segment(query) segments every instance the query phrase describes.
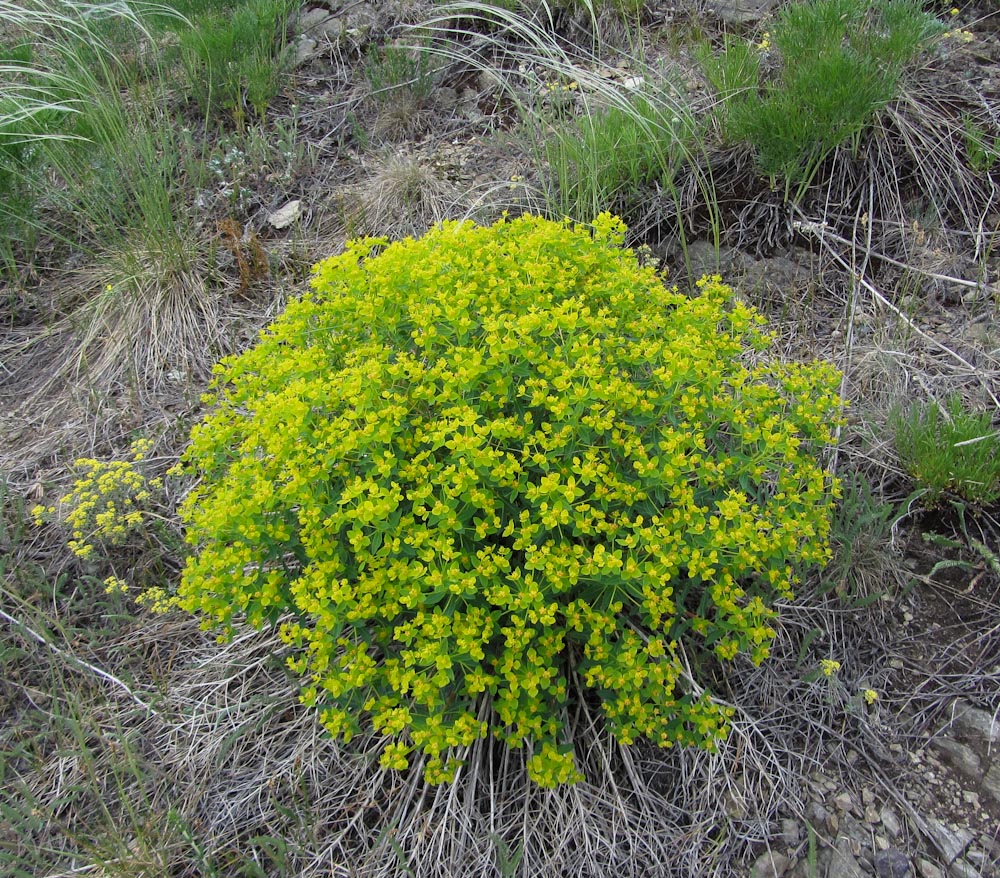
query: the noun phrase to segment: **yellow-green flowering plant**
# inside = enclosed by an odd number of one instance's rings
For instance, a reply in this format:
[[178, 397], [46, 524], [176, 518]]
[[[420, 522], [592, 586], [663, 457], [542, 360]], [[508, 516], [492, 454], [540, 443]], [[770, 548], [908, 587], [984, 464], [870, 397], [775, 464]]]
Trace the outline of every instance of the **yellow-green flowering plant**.
[[383, 765], [403, 770], [419, 754], [428, 782], [453, 779], [463, 747], [491, 733], [515, 747], [530, 744], [529, 774], [548, 787], [580, 778], [563, 722], [575, 681], [598, 694], [609, 728], [619, 740], [715, 747], [727, 730], [728, 715], [687, 672], [688, 658], [699, 655], [729, 661], [741, 650], [760, 663], [773, 639], [771, 598], [790, 595], [803, 565], [824, 563], [836, 481], [818, 459], [838, 419], [837, 373], [826, 364], [792, 365], [766, 361], [762, 319], [717, 278], [705, 278], [692, 296], [669, 288], [624, 247], [622, 222], [603, 214], [589, 228], [527, 216], [486, 227], [447, 222], [416, 241], [359, 240], [316, 267], [311, 289], [265, 331], [254, 349], [221, 362], [210, 399], [216, 408], [193, 433], [185, 465], [201, 477], [181, 509], [192, 550], [180, 586], [179, 603], [223, 627], [242, 617], [254, 626], [281, 621], [293, 668], [307, 678], [302, 695], [331, 733], [346, 740], [367, 727], [386, 736]]
[[64, 521], [72, 535], [68, 545], [76, 556], [89, 559], [96, 547], [121, 547], [143, 525], [155, 493], [163, 489], [162, 480], [148, 478], [143, 469], [143, 462], [153, 443], [147, 439], [138, 439], [131, 445], [131, 459], [110, 461], [82, 458], [74, 462], [80, 473], [71, 490], [52, 506], [37, 505], [32, 511], [37, 525], [47, 521]]

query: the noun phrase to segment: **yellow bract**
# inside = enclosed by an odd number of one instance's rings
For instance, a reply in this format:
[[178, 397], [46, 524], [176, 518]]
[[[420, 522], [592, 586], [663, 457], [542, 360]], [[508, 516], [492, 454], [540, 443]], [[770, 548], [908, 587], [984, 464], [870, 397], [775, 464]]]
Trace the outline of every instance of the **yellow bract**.
[[728, 713], [707, 694], [690, 691], [681, 646], [729, 660], [742, 651], [760, 663], [774, 635], [770, 597], [790, 596], [802, 566], [826, 561], [835, 481], [818, 458], [837, 424], [839, 375], [827, 364], [783, 365], [760, 358], [768, 345], [760, 317], [717, 278], [704, 278], [692, 296], [664, 286], [658, 274], [621, 246], [626, 230], [619, 219], [603, 214], [589, 228], [527, 216], [486, 227], [446, 222], [417, 241], [359, 240], [315, 268], [312, 292], [291, 304], [251, 351], [221, 363], [212, 399], [217, 409], [194, 432], [185, 463], [201, 478], [182, 509], [193, 551], [180, 588], [181, 605], [225, 626], [238, 614], [256, 625], [284, 618], [283, 637], [295, 650], [290, 666], [309, 679], [302, 694], [331, 733], [348, 739], [367, 726], [388, 738], [381, 764], [401, 770], [419, 752], [428, 782], [448, 781], [460, 768], [460, 750], [491, 733], [515, 747], [530, 744], [529, 774], [548, 787], [581, 777], [564, 723], [574, 680], [597, 690], [610, 730], [625, 744], [643, 736], [657, 744], [714, 747], [727, 731]]

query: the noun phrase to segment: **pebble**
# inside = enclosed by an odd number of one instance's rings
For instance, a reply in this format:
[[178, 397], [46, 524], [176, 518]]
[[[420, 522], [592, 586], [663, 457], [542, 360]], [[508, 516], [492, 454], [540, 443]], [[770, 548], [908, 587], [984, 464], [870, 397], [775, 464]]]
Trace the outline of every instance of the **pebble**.
[[919, 857], [916, 862], [918, 872], [922, 878], [943, 878], [943, 872], [937, 865], [928, 860]]
[[781, 821], [782, 833], [782, 841], [790, 848], [795, 848], [801, 841], [802, 836], [800, 824], [795, 820], [786, 818]]
[[845, 836], [837, 839], [827, 873], [827, 878], [865, 878], [865, 874], [851, 849], [849, 841]]
[[877, 878], [911, 878], [913, 871], [908, 857], [898, 850], [890, 849], [877, 853], [874, 861]]
[[283, 206], [269, 214], [267, 221], [272, 227], [279, 230], [287, 227], [297, 220], [300, 216], [302, 212], [302, 201], [299, 199], [295, 199], [288, 202]]
[[853, 799], [850, 794], [846, 792], [842, 792], [834, 798], [834, 803], [838, 809], [844, 812], [848, 812], [852, 810], [854, 803]]
[[788, 857], [777, 851], [766, 851], [757, 858], [750, 870], [749, 878], [781, 878], [792, 864]]
[[901, 827], [899, 819], [893, 810], [889, 805], [884, 805], [880, 811], [880, 822], [890, 837], [895, 838], [899, 836], [901, 831]]
[[939, 750], [950, 764], [959, 771], [967, 776], [978, 779], [982, 771], [981, 763], [976, 753], [969, 747], [951, 738], [942, 735], [931, 740], [931, 744]]

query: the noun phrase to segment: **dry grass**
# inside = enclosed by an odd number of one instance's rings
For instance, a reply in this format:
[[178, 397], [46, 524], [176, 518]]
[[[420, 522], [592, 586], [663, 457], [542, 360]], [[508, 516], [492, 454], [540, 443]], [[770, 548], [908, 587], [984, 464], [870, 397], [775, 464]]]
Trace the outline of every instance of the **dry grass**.
[[66, 281], [60, 291], [69, 306], [47, 326], [9, 334], [0, 343], [0, 358], [6, 366], [0, 390], [9, 405], [0, 426], [6, 439], [0, 464], [7, 473], [24, 468], [27, 461], [43, 461], [80, 429], [72, 425], [87, 421], [87, 408], [119, 410], [123, 400], [136, 427], [164, 404], [189, 408], [197, 397], [192, 388], [204, 385], [212, 365], [231, 345], [227, 328], [233, 317], [226, 314], [223, 291], [211, 284], [205, 256], [193, 248], [177, 268], [164, 268], [162, 254], [146, 245], [108, 256], [98, 267], [83, 269]]
[[[186, 868], [194, 851], [223, 875], [226, 856], [260, 857], [267, 838], [285, 839], [284, 874], [393, 876], [407, 871], [418, 876], [495, 875], [504, 856], [519, 858], [518, 874], [727, 875], [734, 858], [764, 839], [778, 808], [795, 802], [794, 774], [770, 723], [753, 722], [745, 712], [718, 756], [694, 752], [658, 753], [613, 744], [589, 708], [579, 706], [570, 721], [589, 781], [574, 787], [545, 792], [526, 781], [525, 755], [486, 741], [475, 745], [455, 785], [424, 788], [418, 766], [406, 776], [384, 772], [375, 763], [380, 741], [371, 737], [339, 749], [319, 733], [314, 715], [297, 704], [292, 683], [273, 657], [282, 650], [274, 636], [247, 631], [221, 647], [197, 632], [193, 622], [177, 618], [137, 620], [102, 652], [113, 657], [127, 642], [134, 674], [147, 673], [133, 686], [156, 711], [143, 711], [119, 688], [70, 676], [65, 694], [47, 693], [44, 709], [65, 714], [76, 737], [76, 755], [44, 754], [15, 770], [20, 801], [39, 804], [50, 821], [45, 844], [78, 862], [100, 859], [107, 875], [141, 874], [140, 863], [157, 875]], [[89, 787], [103, 777], [106, 819], [81, 829], [50, 810], [67, 784]], [[136, 836], [129, 868], [109, 861], [130, 833]], [[109, 837], [92, 837], [99, 828]]]
[[443, 177], [442, 171], [429, 157], [418, 154], [387, 153], [375, 157], [366, 179], [354, 188], [354, 207], [347, 210], [346, 223], [350, 236], [366, 235], [396, 237], [415, 236], [423, 233], [440, 221], [462, 215], [464, 208], [456, 187]]

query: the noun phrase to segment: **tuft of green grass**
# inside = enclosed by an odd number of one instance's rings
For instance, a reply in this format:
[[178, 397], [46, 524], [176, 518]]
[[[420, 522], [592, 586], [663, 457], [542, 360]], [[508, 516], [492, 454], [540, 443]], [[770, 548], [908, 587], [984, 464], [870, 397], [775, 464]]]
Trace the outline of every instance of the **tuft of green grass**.
[[963, 123], [962, 130], [966, 153], [970, 166], [980, 173], [988, 174], [1000, 155], [1000, 136], [991, 133], [977, 121], [973, 115], [966, 113], [963, 117]]
[[204, 4], [192, 21], [192, 26], [179, 31], [180, 53], [187, 86], [205, 115], [212, 116], [220, 109], [231, 116], [238, 129], [242, 130], [251, 117], [263, 122], [269, 108], [280, 92], [289, 65], [288, 20], [297, 5], [294, 0], [247, 0], [237, 4]]
[[[544, 153], [549, 172], [548, 201], [559, 215], [574, 217], [595, 216], [606, 209], [626, 213], [640, 193], [658, 185], [668, 189], [689, 145], [693, 126], [689, 115], [676, 108], [662, 107], [643, 94], [628, 95], [622, 103], [584, 113], [570, 121], [552, 126], [543, 142]], [[556, 89], [567, 88], [557, 84]]]
[[786, 5], [769, 32], [779, 63], [777, 74], [758, 88], [756, 81], [761, 63], [753, 57], [770, 48], [767, 40], [754, 49], [731, 38], [725, 42], [720, 59], [702, 56], [703, 69], [723, 100], [719, 115], [727, 140], [744, 141], [752, 145], [760, 168], [765, 174], [785, 177], [787, 187], [796, 186], [798, 198], [811, 182], [822, 162], [839, 146], [850, 142], [856, 152], [861, 134], [878, 111], [897, 96], [904, 69], [942, 32], [944, 25], [922, 9], [918, 0], [878, 0], [874, 4], [855, 0], [814, 0]]
[[855, 472], [845, 479], [841, 497], [832, 519], [831, 536], [832, 557], [830, 563], [820, 576], [821, 591], [834, 591], [848, 605], [862, 606], [879, 598], [892, 578], [893, 573], [897, 566], [893, 550], [893, 530], [897, 515], [895, 505], [879, 497], [863, 474]]
[[[521, 190], [533, 208], [556, 220], [567, 216], [584, 221], [606, 210], [622, 216], [636, 237], [655, 227], [684, 251], [695, 211], [717, 247], [720, 235], [718, 203], [704, 139], [696, 136], [695, 108], [685, 92], [648, 62], [646, 50], [638, 41], [629, 49], [613, 50], [629, 77], [608, 76], [609, 65], [599, 41], [590, 47], [566, 44], [553, 34], [542, 17], [481, 2], [444, 3], [433, 18], [421, 23], [421, 32], [429, 36], [429, 50], [446, 60], [470, 64], [495, 84], [499, 100], [521, 119], [510, 139], [536, 169], [538, 182]], [[455, 49], [455, 37], [471, 36], [483, 43], [482, 52], [471, 56]]]
[[393, 140], [401, 140], [420, 132], [426, 125], [435, 85], [435, 71], [431, 55], [423, 45], [413, 47], [390, 44], [372, 48], [367, 52], [362, 68], [370, 99], [377, 112], [375, 131]]
[[953, 395], [943, 406], [936, 402], [917, 404], [906, 410], [896, 409], [889, 420], [902, 466], [919, 487], [924, 490], [929, 501], [936, 504], [951, 496], [979, 506], [987, 506], [1000, 500], [1000, 430], [993, 426], [991, 412], [974, 412], [967, 409], [958, 395]]

